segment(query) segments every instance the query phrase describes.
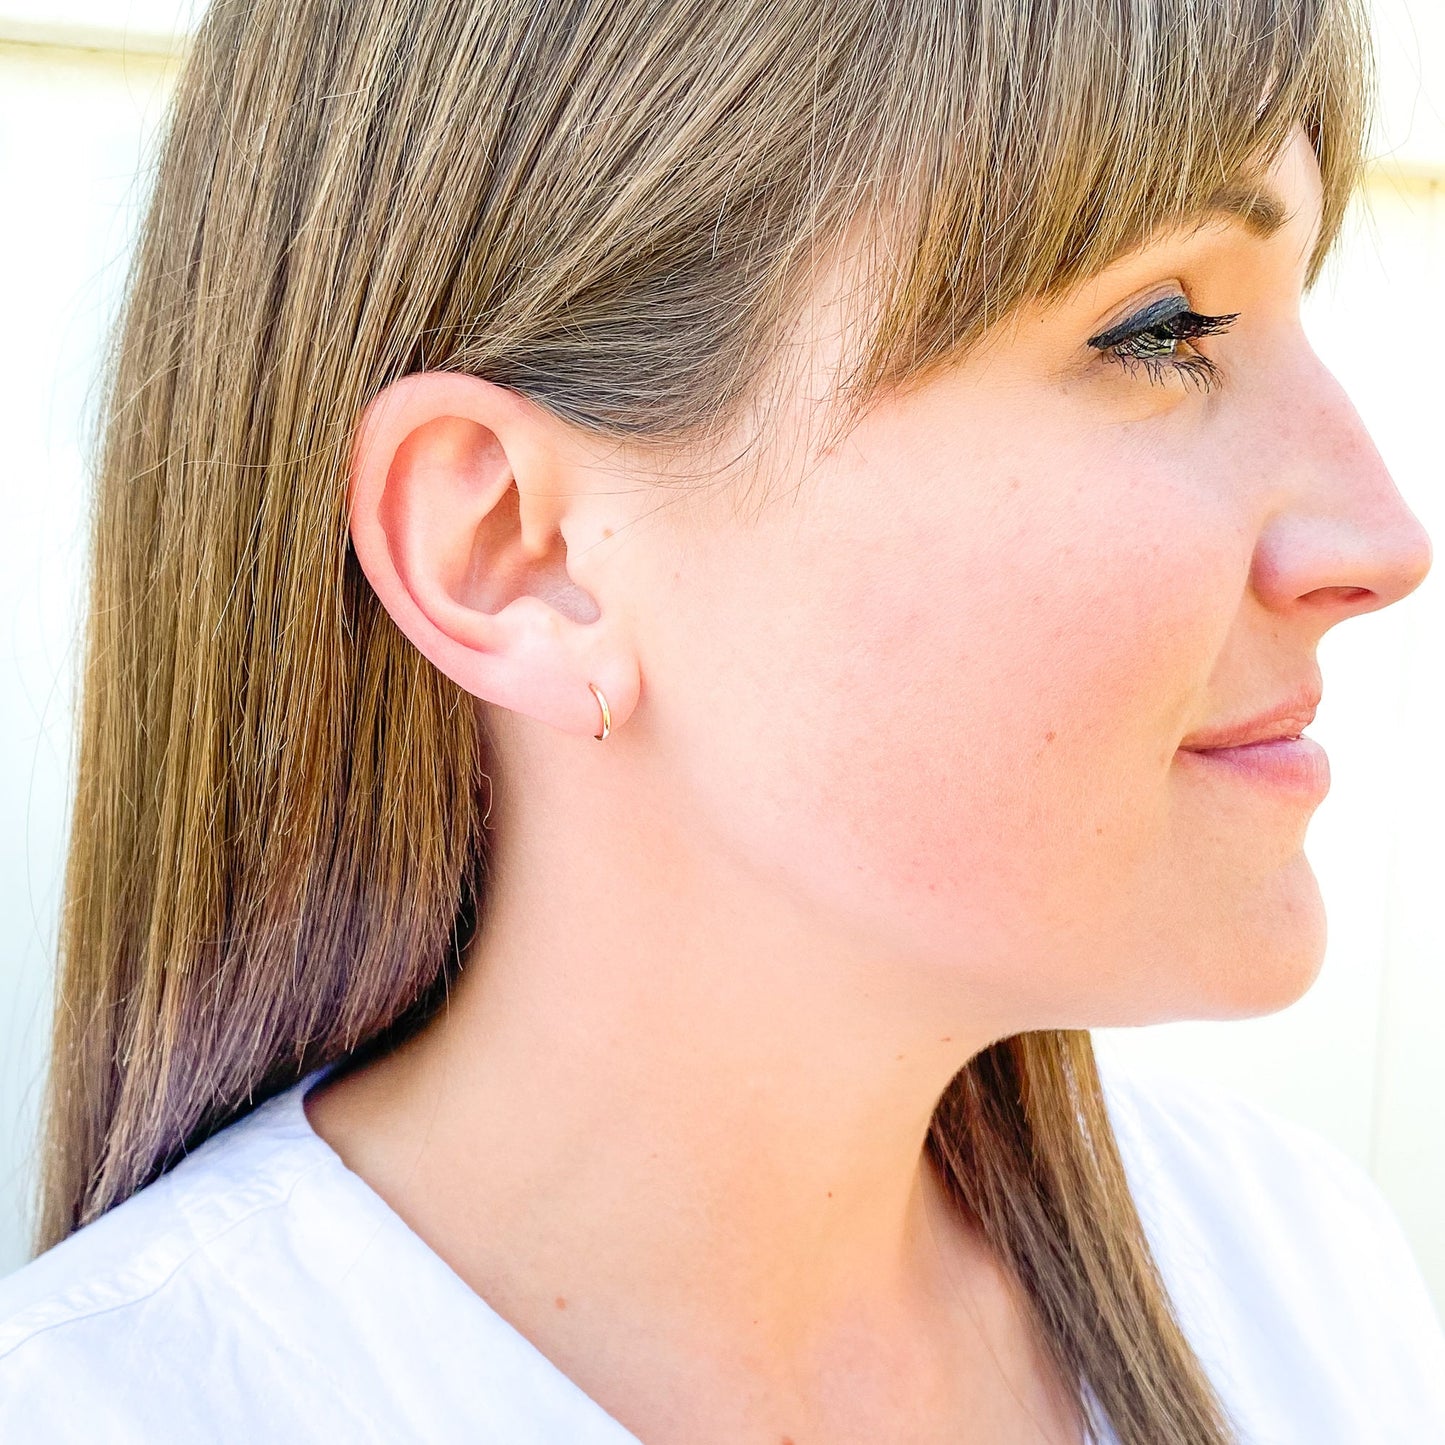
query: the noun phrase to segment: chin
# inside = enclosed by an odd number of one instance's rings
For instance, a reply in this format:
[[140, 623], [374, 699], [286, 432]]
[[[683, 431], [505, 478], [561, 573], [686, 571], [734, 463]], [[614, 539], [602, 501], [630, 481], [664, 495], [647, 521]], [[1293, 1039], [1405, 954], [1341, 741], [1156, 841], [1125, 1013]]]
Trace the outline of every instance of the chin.
[[1239, 915], [1212, 982], [1201, 980], [1202, 992], [1209, 996], [1210, 1013], [1195, 1016], [1222, 1019], [1262, 1018], [1296, 1003], [1316, 982], [1324, 960], [1327, 934], [1325, 909], [1313, 871], [1301, 852], [1294, 864], [1280, 873], [1278, 887], [1261, 894], [1254, 906]]
[[[1326, 918], [1316, 878], [1302, 852], [1276, 872], [1268, 886], [1255, 887], [1244, 900], [1237, 891], [1190, 902], [1176, 912], [1183, 923], [1164, 928], [1164, 941], [1148, 948], [1146, 971], [1115, 992], [1107, 1016], [1096, 1000], [1084, 1027], [1127, 1027], [1185, 1021], [1225, 1021], [1267, 1016], [1298, 1002], [1317, 980], [1325, 957]], [[1078, 1019], [1054, 1026], [1079, 1027]]]

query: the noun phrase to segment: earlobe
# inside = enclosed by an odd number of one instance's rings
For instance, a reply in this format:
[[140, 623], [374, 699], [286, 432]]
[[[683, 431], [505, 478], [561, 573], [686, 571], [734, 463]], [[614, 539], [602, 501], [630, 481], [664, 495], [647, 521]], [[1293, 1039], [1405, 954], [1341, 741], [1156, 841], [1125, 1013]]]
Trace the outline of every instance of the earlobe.
[[550, 445], [556, 421], [494, 383], [460, 373], [413, 373], [374, 397], [358, 424], [349, 480], [350, 531], [357, 558], [381, 604], [418, 650], [461, 687], [479, 698], [574, 733], [598, 736], [604, 729], [592, 683], [604, 691], [612, 728], [629, 709], [638, 691], [636, 658], [593, 597], [570, 576], [562, 518], [588, 501], [585, 493], [564, 474], [568, 456]]

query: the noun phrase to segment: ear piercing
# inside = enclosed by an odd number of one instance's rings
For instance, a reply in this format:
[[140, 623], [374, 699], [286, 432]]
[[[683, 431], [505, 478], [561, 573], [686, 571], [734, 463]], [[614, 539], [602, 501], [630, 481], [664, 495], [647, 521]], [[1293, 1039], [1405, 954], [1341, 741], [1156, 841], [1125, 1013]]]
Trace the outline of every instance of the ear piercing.
[[589, 682], [588, 685], [598, 701], [601, 710], [602, 720], [602, 732], [592, 735], [598, 740], [604, 740], [610, 732], [610, 711], [604, 695], [595, 683]]

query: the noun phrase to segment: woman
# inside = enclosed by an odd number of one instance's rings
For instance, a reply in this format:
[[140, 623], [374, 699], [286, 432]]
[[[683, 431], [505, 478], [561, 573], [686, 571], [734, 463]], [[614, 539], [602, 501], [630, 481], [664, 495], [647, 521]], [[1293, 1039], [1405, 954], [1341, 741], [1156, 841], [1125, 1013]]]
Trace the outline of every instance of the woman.
[[1267, 1013], [1301, 996], [1319, 968], [1325, 923], [1301, 840], [1328, 778], [1306, 728], [1321, 693], [1315, 648], [1330, 626], [1406, 597], [1430, 567], [1430, 545], [1298, 323], [1361, 166], [1365, 51], [1359, 18], [1343, 0], [1026, 0], [967, 4], [217, 0], [186, 61], [106, 379], [81, 738], [36, 1259], [0, 1287], [0, 1418], [7, 1439], [599, 1442], [1344, 1442], [1445, 1439], [1445, 1343], [1397, 1225], [1364, 1176], [1306, 1133], [1200, 1090], [1096, 1073], [1088, 1027]]

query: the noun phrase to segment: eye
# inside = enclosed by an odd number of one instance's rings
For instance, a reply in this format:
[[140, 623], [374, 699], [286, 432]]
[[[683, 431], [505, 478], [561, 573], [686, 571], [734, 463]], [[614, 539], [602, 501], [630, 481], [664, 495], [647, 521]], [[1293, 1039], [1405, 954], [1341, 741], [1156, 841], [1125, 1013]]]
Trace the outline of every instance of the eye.
[[1238, 320], [1238, 314], [1211, 316], [1194, 312], [1184, 296], [1176, 294], [1155, 301], [1109, 329], [1089, 339], [1089, 345], [1131, 371], [1142, 367], [1154, 384], [1165, 384], [1174, 377], [1207, 390], [1215, 384], [1219, 373], [1215, 363], [1187, 345], [1192, 340], [1225, 332]]

